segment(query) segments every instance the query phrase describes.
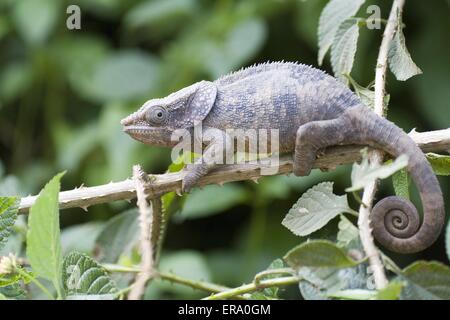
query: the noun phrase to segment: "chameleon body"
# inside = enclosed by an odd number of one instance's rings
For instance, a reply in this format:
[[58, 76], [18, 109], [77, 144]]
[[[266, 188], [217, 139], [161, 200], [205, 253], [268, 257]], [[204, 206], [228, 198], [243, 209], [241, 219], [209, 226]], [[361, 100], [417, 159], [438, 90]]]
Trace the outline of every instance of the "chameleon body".
[[306, 65], [286, 62], [274, 62], [252, 66], [222, 77], [213, 82], [201, 81], [161, 99], [150, 99], [136, 112], [121, 121], [125, 131], [137, 140], [150, 145], [174, 147], [170, 137], [175, 129], [191, 129], [198, 123], [202, 122], [202, 130], [216, 129], [202, 156], [187, 173], [183, 181], [183, 191], [189, 191], [213, 166], [208, 158], [234, 145], [223, 132], [229, 128], [252, 129], [279, 129], [279, 152], [293, 153], [293, 173], [298, 176], [309, 175], [318, 151], [329, 146], [350, 144], [365, 145], [381, 149], [395, 157], [405, 153], [409, 157], [408, 170], [420, 193], [424, 214], [422, 225], [416, 209], [408, 200], [395, 197], [388, 197], [378, 202], [371, 211], [371, 223], [375, 238], [384, 246], [394, 251], [408, 253], [420, 251], [431, 245], [439, 236], [445, 217], [442, 193], [437, 179], [424, 155], [412, 139], [401, 129], [387, 120], [378, 116], [362, 103], [360, 99], [340, 81], [322, 71]]

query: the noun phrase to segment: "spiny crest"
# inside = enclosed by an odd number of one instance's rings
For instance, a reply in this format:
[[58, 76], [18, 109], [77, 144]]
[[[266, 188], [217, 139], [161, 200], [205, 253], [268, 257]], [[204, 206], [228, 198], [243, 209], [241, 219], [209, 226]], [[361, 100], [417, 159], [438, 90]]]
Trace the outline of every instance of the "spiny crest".
[[269, 61], [264, 63], [255, 64], [248, 67], [242, 68], [239, 70], [220, 77], [214, 82], [218, 85], [225, 85], [233, 83], [236, 81], [243, 79], [252, 75], [273, 70], [292, 69], [300, 69], [302, 68], [311, 71], [319, 72], [323, 74], [327, 74], [323, 71], [312, 66], [304, 64], [297, 62], [286, 62], [282, 60], [273, 62]]

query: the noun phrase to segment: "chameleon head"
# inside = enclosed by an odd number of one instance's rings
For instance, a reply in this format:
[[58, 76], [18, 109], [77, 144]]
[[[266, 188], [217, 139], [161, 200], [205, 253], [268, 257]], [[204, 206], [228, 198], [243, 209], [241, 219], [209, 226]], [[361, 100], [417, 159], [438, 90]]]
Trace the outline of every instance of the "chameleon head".
[[214, 83], [206, 81], [201, 81], [175, 92], [164, 98], [158, 99], [152, 99], [148, 101], [136, 112], [121, 120], [123, 126], [123, 130], [133, 138], [146, 144], [158, 146], [172, 147], [178, 142], [171, 140], [172, 133], [178, 129], [188, 129], [200, 122], [206, 117], [213, 105], [216, 97], [217, 90]]

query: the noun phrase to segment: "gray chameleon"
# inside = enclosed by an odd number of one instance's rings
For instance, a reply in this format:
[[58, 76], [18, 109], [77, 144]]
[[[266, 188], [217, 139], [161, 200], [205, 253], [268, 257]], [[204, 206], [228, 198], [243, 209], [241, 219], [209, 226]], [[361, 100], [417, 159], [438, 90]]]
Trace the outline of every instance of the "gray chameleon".
[[391, 122], [378, 116], [362, 103], [360, 99], [340, 81], [322, 71], [306, 65], [287, 62], [275, 62], [255, 65], [222, 77], [213, 82], [201, 81], [162, 98], [149, 100], [137, 111], [121, 121], [125, 132], [135, 139], [149, 145], [171, 147], [175, 144], [170, 137], [175, 129], [191, 129], [201, 121], [203, 130], [210, 128], [217, 129], [200, 160], [196, 161], [183, 180], [182, 191], [188, 191], [215, 166], [209, 161], [215, 152], [233, 149], [235, 144], [223, 132], [227, 129], [278, 129], [280, 137], [279, 151], [283, 153], [293, 153], [293, 173], [298, 176], [309, 175], [318, 151], [328, 146], [353, 144], [370, 146], [381, 149], [395, 157], [405, 153], [409, 158], [408, 169], [420, 193], [424, 214], [422, 225], [415, 206], [407, 200], [392, 196], [382, 199], [372, 208], [371, 221], [375, 238], [384, 246], [396, 252], [411, 253], [423, 250], [432, 244], [440, 234], [445, 218], [443, 197], [438, 181], [422, 151], [404, 131]]

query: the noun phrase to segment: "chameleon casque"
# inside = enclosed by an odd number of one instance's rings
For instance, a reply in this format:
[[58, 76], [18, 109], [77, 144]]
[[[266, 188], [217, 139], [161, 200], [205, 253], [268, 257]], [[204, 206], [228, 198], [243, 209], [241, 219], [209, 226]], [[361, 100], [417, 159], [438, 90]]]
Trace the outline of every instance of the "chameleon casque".
[[286, 62], [274, 62], [255, 65], [222, 77], [213, 82], [201, 81], [162, 98], [149, 100], [137, 111], [121, 121], [125, 132], [135, 139], [149, 145], [171, 147], [177, 143], [171, 140], [171, 133], [177, 129], [192, 129], [197, 123], [202, 122], [202, 130], [209, 128], [218, 129], [200, 158], [184, 176], [182, 191], [188, 191], [215, 166], [206, 160], [218, 149], [233, 148], [233, 142], [222, 132], [230, 128], [279, 130], [279, 153], [293, 153], [293, 173], [298, 176], [309, 175], [318, 151], [329, 146], [350, 144], [365, 145], [380, 149], [395, 157], [405, 153], [409, 157], [408, 170], [420, 193], [424, 214], [422, 225], [416, 207], [408, 200], [392, 196], [382, 199], [372, 208], [371, 223], [375, 238], [384, 246], [396, 252], [409, 253], [420, 251], [431, 245], [439, 236], [445, 217], [443, 197], [438, 181], [422, 151], [404, 131], [391, 122], [375, 114], [342, 82], [320, 70], [302, 64]]

